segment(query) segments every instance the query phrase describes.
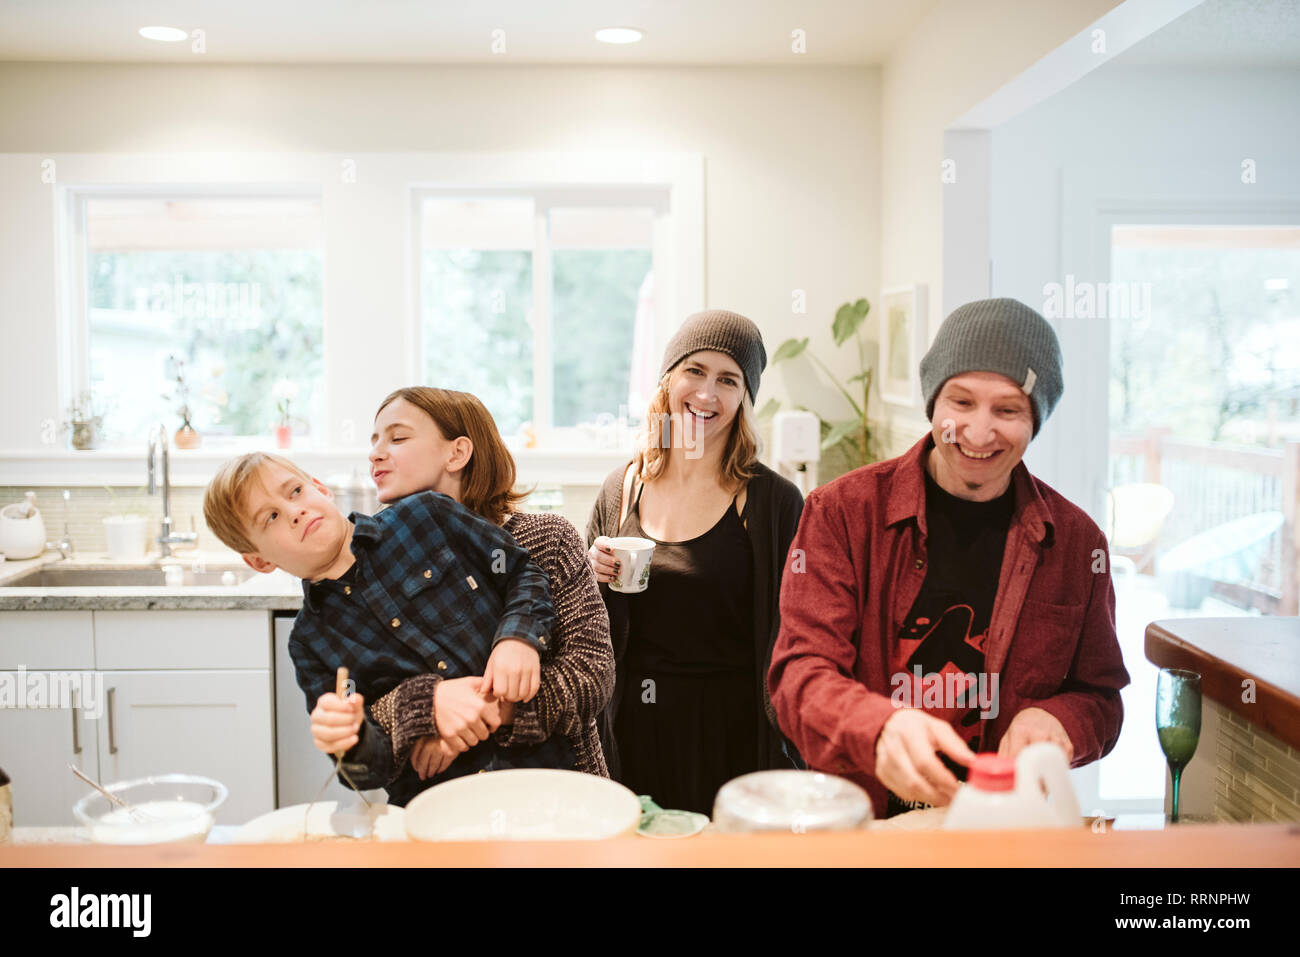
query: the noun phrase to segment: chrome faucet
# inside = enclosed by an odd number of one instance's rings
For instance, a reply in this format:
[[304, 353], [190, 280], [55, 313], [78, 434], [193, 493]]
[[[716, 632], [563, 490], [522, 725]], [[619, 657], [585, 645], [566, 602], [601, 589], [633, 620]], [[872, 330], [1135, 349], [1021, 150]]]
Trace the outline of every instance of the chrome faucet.
[[159, 447], [161, 454], [163, 512], [160, 534], [156, 540], [160, 546], [162, 559], [170, 557], [172, 552], [171, 545], [194, 545], [197, 541], [197, 532], [173, 532], [170, 511], [170, 474], [169, 463], [170, 445], [166, 426], [160, 423], [150, 431], [147, 462], [148, 468], [148, 494], [154, 494], [157, 490], [155, 467]]
[[64, 489], [63, 494], [64, 506], [63, 510], [64, 524], [63, 538], [45, 543], [45, 550], [56, 549], [60, 552], [61, 558], [65, 561], [75, 557], [75, 548], [70, 536], [68, 510], [70, 498], [70, 490]]

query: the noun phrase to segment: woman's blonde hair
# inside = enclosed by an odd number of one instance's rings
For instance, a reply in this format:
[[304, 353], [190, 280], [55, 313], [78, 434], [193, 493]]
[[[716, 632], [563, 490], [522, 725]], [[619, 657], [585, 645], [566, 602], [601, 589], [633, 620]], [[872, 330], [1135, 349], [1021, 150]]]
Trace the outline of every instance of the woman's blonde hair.
[[[683, 361], [662, 376], [647, 408], [645, 425], [633, 460], [636, 473], [644, 483], [653, 481], [662, 475], [667, 466], [671, 447], [682, 444], [680, 417], [676, 417], [679, 428], [673, 429], [673, 417], [669, 410], [669, 391], [672, 378], [685, 366]], [[731, 426], [720, 464], [720, 478], [725, 487], [741, 487], [757, 474], [759, 445], [752, 403], [747, 390], [742, 387], [742, 399]]]
[[527, 496], [528, 492], [515, 490], [516, 465], [500, 434], [490, 413], [479, 399], [471, 393], [421, 386], [397, 389], [383, 400], [375, 416], [396, 399], [402, 399], [426, 412], [448, 442], [462, 436], [470, 438], [473, 448], [470, 459], [460, 473], [462, 504], [495, 524], [501, 524]]

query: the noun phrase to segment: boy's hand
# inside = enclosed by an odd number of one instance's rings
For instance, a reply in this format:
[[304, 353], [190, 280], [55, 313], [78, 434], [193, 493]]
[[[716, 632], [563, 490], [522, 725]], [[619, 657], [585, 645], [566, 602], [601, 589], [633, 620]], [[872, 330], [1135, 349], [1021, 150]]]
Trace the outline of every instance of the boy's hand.
[[347, 751], [358, 743], [360, 727], [364, 719], [364, 697], [357, 693], [342, 699], [331, 691], [319, 697], [316, 706], [310, 715], [313, 740], [317, 749], [331, 755]]
[[537, 693], [540, 683], [540, 659], [537, 651], [522, 639], [506, 638], [497, 644], [490, 656], [479, 686], [480, 693], [487, 694], [512, 702], [528, 701]]
[[501, 724], [497, 700], [479, 693], [480, 678], [472, 676], [445, 680], [438, 683], [434, 696], [434, 718], [439, 737], [456, 753], [461, 753], [487, 739]]
[[413, 768], [421, 780], [434, 776], [447, 769], [457, 756], [458, 752], [445, 741], [435, 735], [426, 735], [418, 740], [411, 752], [410, 760]]

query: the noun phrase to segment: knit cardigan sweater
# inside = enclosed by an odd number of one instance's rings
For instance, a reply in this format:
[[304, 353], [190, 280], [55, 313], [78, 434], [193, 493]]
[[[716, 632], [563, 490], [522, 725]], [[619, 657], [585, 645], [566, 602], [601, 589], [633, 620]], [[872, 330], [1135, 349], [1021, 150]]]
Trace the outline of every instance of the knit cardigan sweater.
[[[760, 463], [755, 463], [757, 474], [747, 483], [747, 527], [753, 554], [753, 610], [754, 684], [763, 707], [754, 713], [759, 745], [752, 762], [755, 770], [804, 768], [803, 760], [778, 727], [767, 684], [767, 671], [780, 623], [779, 610], [780, 583], [789, 548], [797, 529], [803, 505], [802, 495], [794, 484]], [[617, 676], [612, 698], [599, 719], [600, 739], [611, 775], [618, 780], [621, 772], [613, 731], [624, 680], [623, 663], [628, 644], [629, 624], [626, 597], [602, 583], [598, 587], [608, 609]], [[598, 536], [618, 537], [626, 465], [612, 471], [603, 484], [588, 525], [587, 538], [589, 547]]]
[[[493, 736], [504, 747], [538, 743], [557, 733], [567, 736], [575, 751], [575, 770], [609, 777], [597, 728], [597, 718], [607, 704], [613, 689], [615, 670], [608, 616], [578, 531], [567, 519], [555, 513], [515, 513], [503, 525], [548, 577], [556, 616], [549, 656], [542, 662], [539, 691], [530, 702], [516, 704], [514, 725], [501, 728]], [[372, 713], [392, 739], [396, 768], [406, 762], [416, 741], [426, 735], [437, 735], [433, 704], [440, 675], [428, 674], [406, 679], [376, 703]]]

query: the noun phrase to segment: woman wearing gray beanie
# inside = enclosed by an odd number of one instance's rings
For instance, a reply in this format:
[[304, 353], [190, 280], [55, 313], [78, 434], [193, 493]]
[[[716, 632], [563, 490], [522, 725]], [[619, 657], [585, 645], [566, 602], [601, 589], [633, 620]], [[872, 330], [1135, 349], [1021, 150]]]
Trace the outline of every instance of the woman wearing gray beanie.
[[[778, 599], [786, 555], [799, 520], [803, 499], [796, 487], [758, 461], [752, 409], [767, 356], [757, 326], [734, 312], [712, 310], [690, 316], [668, 344], [635, 459], [607, 477], [588, 525], [589, 558], [609, 611], [616, 664], [615, 690], [599, 730], [611, 776], [663, 806], [710, 814], [717, 789], [729, 779], [752, 771], [803, 765], [777, 728], [765, 680], [772, 644], [779, 629]], [[632, 595], [609, 590], [618, 565], [608, 539], [620, 536], [647, 537], [655, 542], [647, 590]]]

